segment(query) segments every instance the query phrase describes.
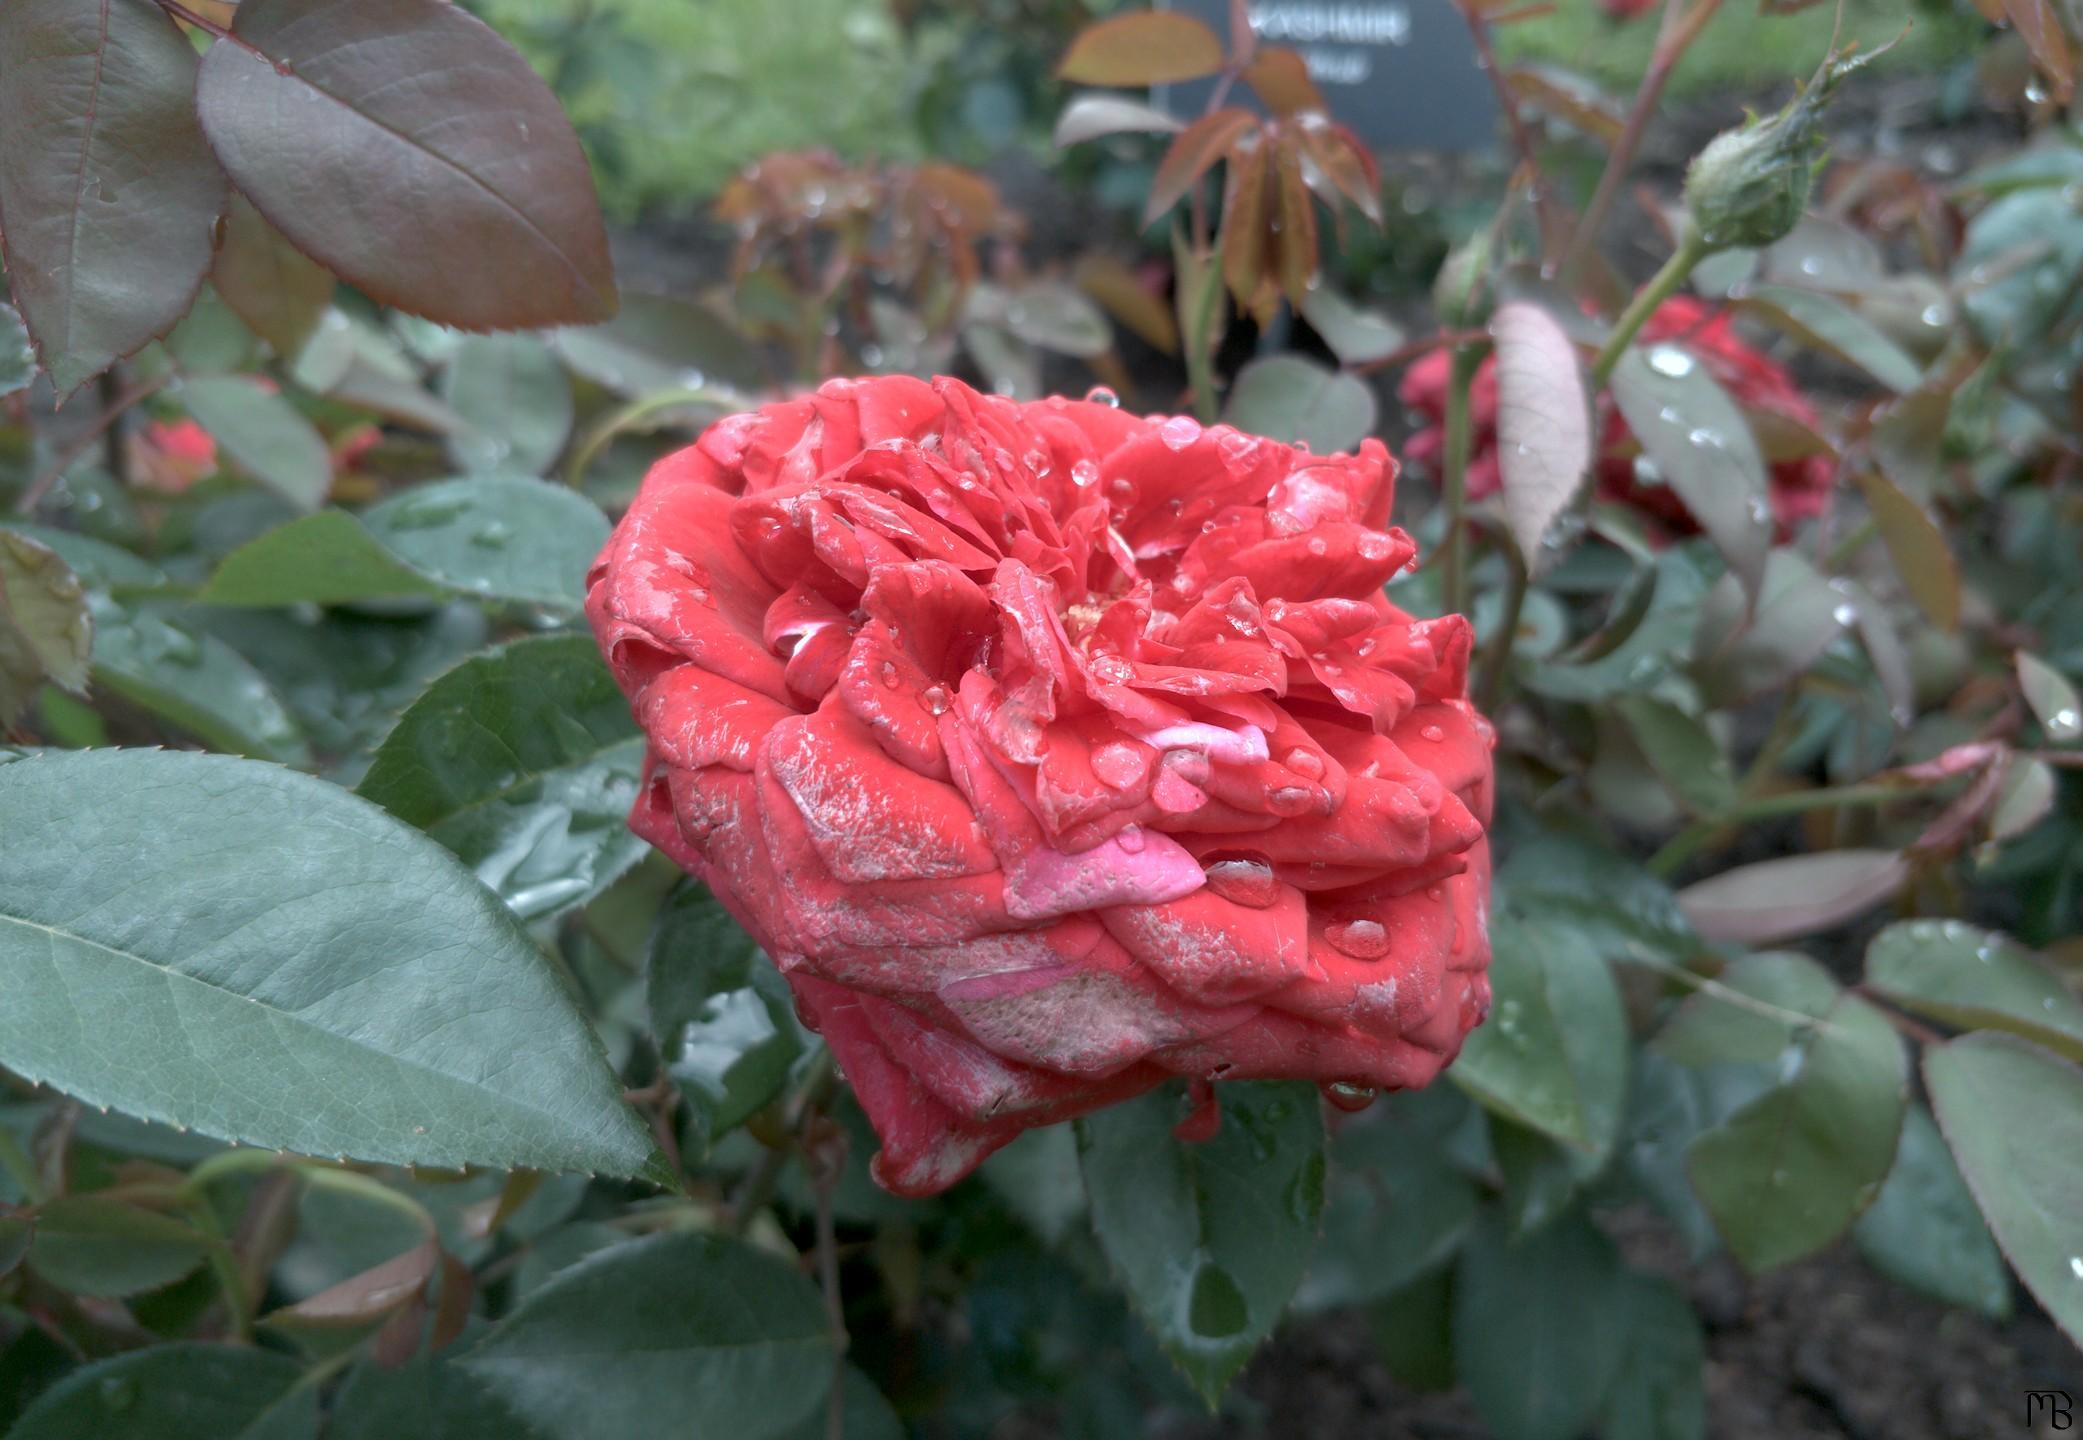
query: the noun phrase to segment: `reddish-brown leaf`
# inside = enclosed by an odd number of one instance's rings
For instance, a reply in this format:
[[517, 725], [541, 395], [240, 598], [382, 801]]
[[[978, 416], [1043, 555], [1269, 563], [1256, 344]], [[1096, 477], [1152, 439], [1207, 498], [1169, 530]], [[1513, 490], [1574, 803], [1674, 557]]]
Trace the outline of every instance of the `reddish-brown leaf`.
[[419, 1246], [270, 1315], [273, 1323], [357, 1326], [390, 1314], [422, 1295], [442, 1255], [438, 1242], [430, 1239]]
[[1224, 58], [1221, 40], [1204, 22], [1187, 15], [1166, 11], [1143, 11], [1109, 18], [1085, 27], [1073, 40], [1057, 71], [1061, 78], [1078, 83], [1119, 87], [1141, 87], [1173, 83], [1213, 74], [1222, 68]]
[[0, 6], [0, 214], [8, 279], [25, 325], [61, 399], [102, 370], [170, 330], [190, 308], [210, 263], [214, 228], [227, 196], [224, 179], [196, 123], [193, 100], [198, 61], [191, 45], [165, 13], [147, 0], [9, 0]]
[[495, 329], [604, 321], [617, 308], [612, 263], [587, 161], [557, 100], [524, 59], [490, 28], [446, 0], [243, 0], [229, 43], [214, 44], [203, 59], [196, 101], [204, 133], [241, 192], [300, 249], [381, 302], [461, 328]]
[[1280, 137], [1274, 156], [1280, 225], [1276, 238], [1279, 252], [1277, 278], [1290, 303], [1299, 307], [1306, 297], [1318, 267], [1318, 242], [1316, 218], [1309, 188], [1306, 182], [1300, 136], [1291, 128]]
[[1762, 861], [1727, 871], [1686, 888], [1676, 896], [1681, 909], [1703, 939], [1751, 945], [1771, 944], [1835, 928], [1897, 892], [1909, 876], [1909, 865], [1900, 853], [1881, 850], [1841, 850]]
[[471, 1269], [453, 1256], [443, 1251], [440, 1262], [441, 1276], [439, 1299], [435, 1309], [429, 1341], [431, 1350], [440, 1352], [460, 1337], [468, 1321], [476, 1291], [475, 1279]]
[[2054, 88], [2054, 98], [2066, 104], [2073, 94], [2075, 81], [2074, 66], [2070, 42], [2063, 28], [2059, 12], [2050, 0], [2003, 0], [2004, 12], [2027, 46], [2037, 67]]
[[1261, 310], [1260, 292], [1269, 290], [1265, 274], [1270, 246], [1269, 224], [1278, 202], [1269, 203], [1268, 145], [1257, 143], [1240, 154], [1230, 166], [1224, 214], [1221, 227], [1222, 273], [1239, 307], [1256, 313]]
[[233, 193], [225, 218], [224, 237], [210, 276], [219, 295], [246, 324], [272, 346], [278, 356], [293, 360], [313, 333], [329, 305], [336, 287], [332, 275], [300, 252], [242, 196]]
[[1327, 202], [1335, 207], [1341, 195], [1377, 225], [1383, 222], [1379, 169], [1369, 148], [1347, 127], [1311, 118], [1301, 123], [1302, 140], [1316, 171], [1329, 188], [1322, 191]]
[[1177, 354], [1179, 342], [1177, 323], [1161, 295], [1146, 287], [1133, 269], [1113, 256], [1092, 253], [1079, 261], [1073, 275], [1078, 286], [1122, 325], [1165, 354]]
[[1259, 51], [1244, 73], [1244, 78], [1254, 91], [1276, 115], [1284, 117], [1307, 111], [1323, 111], [1326, 107], [1322, 96], [1309, 75], [1306, 62], [1300, 54], [1290, 49], [1270, 47]]
[[1199, 118], [1174, 138], [1156, 172], [1143, 221], [1147, 225], [1175, 205], [1202, 176], [1227, 154], [1235, 164], [1234, 148], [1259, 129], [1259, 119], [1250, 112], [1238, 107], [1224, 107]]

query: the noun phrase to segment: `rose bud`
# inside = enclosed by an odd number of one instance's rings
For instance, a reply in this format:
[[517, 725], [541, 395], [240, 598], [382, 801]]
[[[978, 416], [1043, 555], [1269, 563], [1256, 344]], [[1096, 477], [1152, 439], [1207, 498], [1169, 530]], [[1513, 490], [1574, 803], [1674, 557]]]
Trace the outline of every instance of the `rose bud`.
[[1183, 1075], [1193, 1081], [1307, 1077], [1340, 1101], [1431, 1081], [1486, 1012], [1492, 730], [1465, 698], [1471, 628], [1462, 616], [1414, 620], [1382, 588], [1414, 555], [1409, 537], [1387, 524], [1395, 465], [1378, 441], [1333, 457], [1180, 418], [1141, 418], [1089, 400], [1016, 404], [947, 380], [832, 381], [813, 394], [726, 419], [653, 470], [591, 573], [587, 614], [650, 742], [632, 825], [712, 890], [783, 970], [807, 1022], [822, 1032], [881, 1139], [874, 1174], [900, 1194], [941, 1191], [1026, 1128], [1064, 1121]]

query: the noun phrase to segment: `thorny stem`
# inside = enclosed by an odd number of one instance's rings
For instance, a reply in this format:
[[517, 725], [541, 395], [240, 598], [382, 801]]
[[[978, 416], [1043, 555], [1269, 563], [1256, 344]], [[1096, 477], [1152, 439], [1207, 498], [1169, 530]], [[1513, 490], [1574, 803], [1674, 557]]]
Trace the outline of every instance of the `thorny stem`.
[[1476, 705], [1485, 713], [1493, 713], [1520, 625], [1529, 584], [1528, 567], [1514, 544], [1498, 547], [1506, 559], [1508, 574], [1503, 611], [1497, 628], [1483, 657], [1475, 688]]
[[1444, 612], [1451, 614], [1465, 613], [1467, 593], [1466, 481], [1471, 444], [1470, 391], [1481, 360], [1478, 346], [1463, 345], [1455, 348], [1447, 397], [1443, 467], [1443, 499], [1447, 525], [1442, 554], [1442, 584]]
[[1562, 218], [1556, 213], [1545, 177], [1539, 166], [1532, 131], [1498, 61], [1493, 44], [1489, 20], [1466, 0], [1458, 7], [1473, 37], [1480, 65], [1493, 86], [1522, 167], [1527, 173], [1541, 237], [1544, 259], [1551, 256], [1563, 232]]
[[845, 1358], [850, 1342], [845, 1320], [839, 1273], [834, 1208], [834, 1193], [838, 1178], [835, 1165], [832, 1173], [816, 1176], [813, 1180], [816, 1208], [816, 1256], [821, 1288], [834, 1347], [833, 1374], [827, 1413], [827, 1440], [845, 1440], [844, 1386]]
[[799, 1150], [803, 1127], [808, 1117], [828, 1100], [838, 1084], [837, 1066], [827, 1048], [819, 1055], [788, 1105], [786, 1118], [787, 1142], [766, 1150], [731, 1204], [728, 1225], [729, 1232], [742, 1237], [759, 1211], [765, 1208], [789, 1159]]
[[1710, 253], [1709, 246], [1696, 230], [1688, 226], [1677, 248], [1653, 278], [1637, 293], [1619, 319], [1593, 364], [1590, 379], [1594, 390], [1604, 387], [1622, 355], [1653, 314], [1684, 282], [1696, 265]]
[[1592, 252], [1630, 169], [1674, 66], [1719, 8], [1720, 0], [1697, 0], [1690, 12], [1683, 9], [1686, 0], [1667, 0], [1651, 62], [1592, 197], [1578, 223], [1558, 271], [1565, 285], [1573, 282]]

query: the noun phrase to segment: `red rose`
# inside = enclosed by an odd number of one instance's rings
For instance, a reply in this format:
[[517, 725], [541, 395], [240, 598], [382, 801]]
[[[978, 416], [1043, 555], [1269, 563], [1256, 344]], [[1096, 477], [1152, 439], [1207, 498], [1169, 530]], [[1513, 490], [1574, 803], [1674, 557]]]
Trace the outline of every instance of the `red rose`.
[[1377, 441], [1332, 458], [1182, 418], [1147, 420], [1089, 401], [1015, 404], [946, 380], [831, 381], [816, 394], [727, 419], [654, 469], [591, 574], [588, 615], [651, 743], [632, 826], [708, 885], [785, 971], [807, 1022], [821, 1029], [883, 1141], [874, 1173], [900, 1194], [945, 1189], [1016, 1134], [1124, 1099], [1167, 1079], [1305, 1077], [1352, 1092], [1429, 1082], [1485, 1013], [1491, 729], [1464, 698], [1471, 629], [1461, 616], [1416, 621], [1387, 602], [1383, 584], [1413, 558], [1412, 542], [1387, 522], [1394, 464]]
[[[1805, 428], [1815, 426], [1817, 414], [1784, 368], [1737, 337], [1726, 311], [1711, 311], [1698, 300], [1680, 295], [1664, 302], [1644, 325], [1640, 338], [1644, 343], [1673, 342], [1683, 345], [1732, 396], [1750, 411], [1780, 417]], [[1601, 495], [1644, 511], [1675, 533], [1697, 533], [1698, 525], [1668, 485], [1640, 483], [1635, 470], [1636, 443], [1609, 394], [1601, 393], [1596, 404], [1603, 425], [1598, 477]], [[1780, 461], [1768, 467], [1770, 498], [1781, 539], [1787, 538], [1796, 522], [1822, 514], [1836, 477], [1836, 466], [1827, 455]], [[1410, 457], [1436, 466], [1444, 447], [1444, 421], [1451, 360], [1443, 348], [1431, 352], [1408, 369], [1399, 389], [1400, 399], [1431, 422], [1405, 448]], [[1493, 357], [1481, 365], [1471, 391], [1472, 441], [1466, 488], [1471, 498], [1483, 498], [1502, 488], [1496, 449], [1497, 390]]]
[[193, 419], [151, 422], [132, 440], [131, 455], [138, 484], [146, 488], [173, 494], [183, 493], [196, 483], [215, 473], [218, 467], [217, 447], [211, 436]]

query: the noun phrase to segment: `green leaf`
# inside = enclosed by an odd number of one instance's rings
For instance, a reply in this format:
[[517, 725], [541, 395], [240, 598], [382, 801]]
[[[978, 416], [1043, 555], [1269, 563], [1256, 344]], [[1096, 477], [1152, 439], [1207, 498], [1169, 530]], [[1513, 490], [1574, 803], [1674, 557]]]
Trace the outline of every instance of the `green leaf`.
[[1851, 594], [1828, 583], [1803, 556], [1790, 549], [1772, 550], [1766, 562], [1763, 588], [1753, 608], [1746, 610], [1745, 594], [1732, 577], [1725, 577], [1709, 595], [1702, 608], [1694, 645], [1695, 671], [1705, 698], [1714, 709], [1730, 706], [1784, 686], [1808, 668], [1857, 617]]
[[2083, 737], [2083, 700], [2065, 676], [2037, 656], [2021, 650], [2016, 655], [2016, 668], [2022, 692], [2050, 743], [2067, 744]]
[[2023, 1040], [1999, 1034], [1977, 1033], [1926, 1050], [1922, 1070], [1939, 1126], [1982, 1213], [2019, 1278], [2073, 1342], [2083, 1344], [2083, 1244], [2077, 1232], [2078, 1195], [2083, 1193], [2083, 1072]]
[[652, 1149], [586, 1023], [517, 920], [439, 846], [339, 788], [267, 765], [189, 753], [116, 750], [36, 754], [0, 767], [0, 812], [8, 815], [11, 860], [0, 880], [0, 1064], [90, 1102], [267, 1148], [430, 1167], [480, 1164], [634, 1175], [648, 1166]]
[[1285, 442], [1306, 442], [1316, 454], [1350, 451], [1375, 427], [1378, 407], [1372, 390], [1359, 378], [1332, 370], [1297, 355], [1279, 355], [1247, 363], [1235, 378], [1222, 419], [1241, 431]]
[[193, 101], [198, 57], [166, 12], [144, 0], [81, 5], [69, 0], [12, 0], [0, 14], [0, 124], [7, 136], [0, 172], [0, 213], [6, 214], [5, 255], [9, 286], [61, 400], [95, 374], [170, 330], [189, 309], [212, 259], [214, 224], [226, 201], [226, 185], [198, 129]]
[[1328, 284], [1320, 284], [1310, 290], [1301, 307], [1304, 318], [1343, 365], [1358, 365], [1386, 359], [1407, 343], [1404, 330], [1379, 311], [1362, 308]]
[[236, 606], [276, 607], [301, 603], [329, 605], [384, 599], [439, 596], [445, 589], [402, 563], [351, 514], [329, 509], [277, 526], [229, 554], [196, 598], [203, 603]]
[[484, 599], [536, 604], [571, 612], [583, 607], [585, 574], [609, 535], [608, 521], [596, 506], [570, 490], [530, 478], [489, 476], [448, 480], [414, 489], [371, 508], [362, 519], [373, 535], [414, 570], [458, 591]]
[[1741, 960], [1721, 978], [1728, 995], [1706, 991], [1687, 1001], [1655, 1042], [1663, 1054], [1692, 1066], [1751, 1065], [1769, 1068], [1772, 1087], [1696, 1139], [1687, 1149], [1687, 1169], [1695, 1189], [1736, 1257], [1750, 1270], [1765, 1270], [1811, 1253], [1835, 1239], [1872, 1203], [1893, 1162], [1906, 1102], [1906, 1063], [1900, 1038], [1876, 1008], [1839, 987], [1818, 965], [1802, 956], [1769, 952]]
[[218, 608], [188, 612], [188, 621], [235, 649], [264, 676], [319, 752], [337, 759], [326, 776], [344, 785], [360, 775], [365, 755], [434, 677], [484, 646], [490, 625], [481, 606], [454, 602], [426, 615], [383, 617], [349, 612]]
[[1935, 623], [1948, 630], [1956, 628], [1960, 619], [1961, 590], [1958, 566], [1942, 528], [1918, 502], [1878, 470], [1860, 471], [1858, 481], [1902, 584], [1921, 611]]
[[190, 414], [238, 466], [298, 509], [309, 511], [321, 506], [332, 483], [332, 460], [323, 437], [289, 402], [258, 380], [248, 376], [212, 375], [185, 379], [176, 393]]
[[402, 715], [379, 749], [357, 792], [445, 844], [525, 919], [553, 914], [592, 899], [641, 858], [647, 847], [625, 824], [643, 766], [644, 740], [629, 717], [627, 704], [588, 636], [556, 635], [523, 639], [464, 662], [435, 681]]
[[1859, 1249], [1878, 1270], [1902, 1284], [1952, 1305], [1969, 1307], [2000, 1321], [2011, 1315], [2011, 1286], [2001, 1255], [1934, 1121], [1923, 1105], [1912, 1105], [1907, 1113], [1895, 1162], [1876, 1202], [1856, 1223], [1853, 1234]]
[[392, 0], [379, 11], [340, 0], [264, 0], [236, 11], [233, 44], [212, 45], [202, 61], [193, 102], [209, 144], [240, 191], [300, 249], [378, 302], [466, 329], [502, 329], [605, 320], [616, 310], [612, 263], [585, 156], [558, 101], [519, 53], [463, 8], [436, 0]]
[[[1321, 1236], [1295, 1300], [1296, 1309], [1317, 1310], [1381, 1300], [1452, 1258], [1476, 1218], [1477, 1186], [1453, 1160], [1433, 1120], [1443, 1107], [1418, 1108], [1403, 1097], [1384, 1097], [1362, 1114], [1339, 1123], [1331, 1138], [1328, 1195]], [[1480, 1112], [1448, 1088], [1439, 1093], [1457, 1101], [1462, 1111], [1481, 1125]]]
[[2021, 1034], [2072, 1060], [2083, 1060], [2083, 1004], [2035, 955], [2003, 935], [1955, 922], [1921, 920], [1893, 924], [1874, 938], [1866, 954], [1866, 984], [1879, 995], [1909, 1009], [1963, 1029], [1990, 1028]]
[[978, 1172], [984, 1182], [1047, 1246], [1059, 1245], [1087, 1213], [1087, 1200], [1079, 1169], [1074, 1128], [1067, 1123], [1032, 1128], [987, 1158]]
[[26, 534], [0, 530], [0, 725], [11, 721], [21, 713], [45, 679], [78, 696], [85, 693], [93, 633], [89, 603], [77, 577], [54, 551]]
[[1623, 1358], [1612, 1380], [1597, 1433], [1601, 1440], [1702, 1440], [1706, 1432], [1705, 1341], [1698, 1318], [1684, 1293], [1667, 1280], [1629, 1273], [1620, 1284], [1619, 1308], [1625, 1333]]
[[690, 880], [678, 887], [660, 911], [650, 945], [646, 973], [652, 1029], [661, 1054], [688, 1104], [695, 1127], [705, 1143], [712, 1143], [774, 1098], [806, 1046], [785, 981], [706, 888]]
[[543, 342], [525, 334], [471, 335], [460, 340], [443, 374], [442, 399], [468, 426], [449, 437], [449, 453], [459, 466], [471, 473], [507, 472], [539, 476], [550, 470], [570, 434], [575, 413], [571, 386], [555, 355]]
[[207, 1244], [199, 1231], [175, 1219], [89, 1195], [56, 1199], [38, 1209], [28, 1264], [42, 1279], [61, 1289], [85, 1296], [124, 1297], [166, 1286], [198, 1269], [207, 1254]]
[[1679, 906], [1698, 933], [1706, 939], [1741, 944], [1767, 944], [1835, 929], [1898, 892], [1909, 877], [1909, 863], [1895, 851], [1850, 849], [1780, 857], [1730, 869], [1688, 887], [1678, 895]]
[[619, 395], [632, 398], [679, 390], [698, 390], [719, 384], [749, 391], [762, 387], [766, 380], [756, 347], [709, 308], [688, 301], [653, 295], [626, 294], [616, 317], [604, 325], [563, 328], [552, 333], [551, 342], [572, 370]]
[[834, 1373], [834, 1347], [818, 1292], [793, 1266], [744, 1244], [717, 1236], [680, 1232], [618, 1246], [574, 1265], [531, 1294], [458, 1364], [552, 1440], [619, 1440], [653, 1431], [663, 1415], [689, 1440], [761, 1440], [785, 1435], [822, 1406]]
[[96, 634], [93, 679], [99, 688], [120, 695], [215, 749], [294, 765], [307, 764], [311, 756], [301, 731], [265, 678], [225, 643], [152, 605], [131, 606], [95, 594], [91, 601]]
[[1133, 1304], [1162, 1346], [1211, 1406], [1276, 1322], [1303, 1276], [1324, 1204], [1324, 1136], [1319, 1099], [1310, 1086], [1293, 1083], [1237, 1082], [1219, 1087], [1223, 1115], [1216, 1137], [1202, 1144], [1183, 1143], [1170, 1133], [1180, 1116], [1178, 1090], [1166, 1087], [1077, 1121], [1080, 1153], [1096, 1234]]
[[1629, 347], [1615, 366], [1609, 381], [1614, 399], [1658, 476], [1673, 490], [1725, 558], [1746, 592], [1755, 597], [1764, 586], [1766, 557], [1774, 533], [1763, 457], [1740, 407], [1690, 352], [1676, 342], [1662, 342], [1648, 348]]
[[482, 1329], [438, 1356], [423, 1349], [401, 1366], [391, 1369], [367, 1360], [355, 1366], [331, 1406], [326, 1440], [516, 1440], [535, 1432], [456, 1362], [482, 1337]]
[[11, 305], [0, 303], [0, 398], [19, 393], [33, 382], [36, 370], [36, 360], [32, 342], [17, 310]]
[[1448, 1075], [1490, 1110], [1601, 1159], [1617, 1136], [1626, 1090], [1626, 1025], [1618, 991], [1603, 957], [1575, 931], [1547, 929], [1514, 916], [1500, 915], [1492, 921], [1492, 1010], [1488, 1022], [1471, 1033]]
[[169, 578], [153, 564], [118, 546], [67, 530], [38, 525], [17, 523], [0, 526], [0, 534], [22, 535], [54, 551], [89, 589], [108, 591], [150, 590], [166, 586]]
[[1543, 931], [1564, 924], [1576, 930], [1602, 955], [1652, 963], [1688, 959], [1700, 945], [1669, 887], [1638, 862], [1608, 848], [1590, 835], [1552, 831], [1517, 841], [1498, 875], [1496, 909], [1511, 911]]
[[244, 196], [234, 193], [225, 215], [224, 236], [211, 273], [212, 284], [227, 305], [286, 362], [295, 359], [312, 336], [331, 303], [336, 288], [332, 275], [298, 250], [258, 212]]
[[29, 1251], [33, 1238], [33, 1227], [28, 1219], [15, 1215], [0, 1216], [0, 1278], [4, 1278], [17, 1268]]
[[1526, 301], [1509, 301], [1499, 306], [1490, 326], [1495, 341], [1497, 402], [1497, 459], [1507, 523], [1528, 572], [1537, 572], [1553, 552], [1542, 544], [1552, 524], [1568, 509], [1589, 472], [1592, 451], [1591, 424], [1576, 347], [1560, 324], [1540, 305]]
[[1735, 781], [1725, 751], [1703, 722], [1667, 702], [1640, 695], [1618, 696], [1612, 703], [1651, 767], [1689, 811], [1700, 816], [1717, 816], [1731, 807], [1736, 799]]
[[1833, 297], [1810, 290], [1769, 283], [1750, 286], [1738, 301], [1740, 308], [1758, 316], [1801, 341], [1864, 371], [1869, 377], [1899, 394], [1915, 389], [1922, 378], [1921, 367], [1871, 321]]
[[1610, 1243], [1581, 1213], [1513, 1243], [1495, 1221], [1479, 1227], [1463, 1251], [1454, 1285], [1454, 1352], [1458, 1376], [1484, 1420], [1500, 1434], [1516, 1440], [1574, 1440], [1587, 1431], [1621, 1363], [1626, 1336], [1621, 1269]]
[[263, 1440], [310, 1440], [318, 1434], [318, 1388], [298, 1385], [303, 1371], [290, 1357], [254, 1348], [194, 1343], [172, 1343], [138, 1350], [76, 1369], [46, 1390], [7, 1433], [7, 1440]]

